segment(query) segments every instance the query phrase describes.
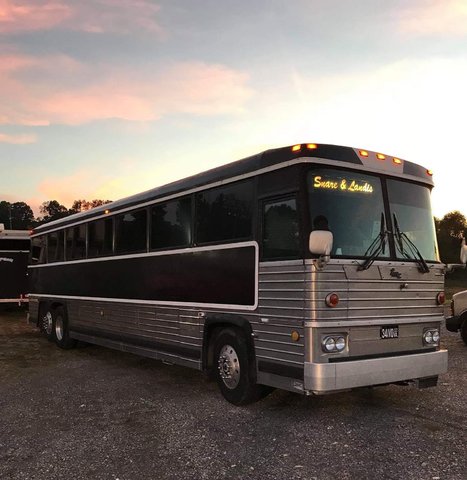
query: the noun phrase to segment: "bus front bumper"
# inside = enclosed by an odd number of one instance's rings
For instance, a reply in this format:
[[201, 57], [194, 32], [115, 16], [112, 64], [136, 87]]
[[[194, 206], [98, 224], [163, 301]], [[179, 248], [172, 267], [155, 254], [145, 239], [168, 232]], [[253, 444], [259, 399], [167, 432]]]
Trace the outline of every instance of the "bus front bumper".
[[400, 356], [330, 363], [316, 363], [306, 362], [304, 376], [304, 390], [317, 394], [320, 394], [366, 386], [379, 385], [436, 376], [443, 373], [447, 372], [448, 362], [448, 355], [447, 350], [441, 350], [434, 352], [424, 353]]

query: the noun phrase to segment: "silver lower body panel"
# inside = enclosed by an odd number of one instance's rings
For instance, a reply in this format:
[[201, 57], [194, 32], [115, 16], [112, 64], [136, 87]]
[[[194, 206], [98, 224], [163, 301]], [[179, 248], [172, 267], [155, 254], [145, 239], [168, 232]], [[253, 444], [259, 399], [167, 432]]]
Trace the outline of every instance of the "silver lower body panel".
[[407, 356], [400, 356], [331, 363], [317, 363], [305, 362], [304, 389], [317, 394], [349, 389], [366, 386], [377, 385], [434, 376], [447, 372], [448, 364], [448, 355], [447, 350], [441, 350], [434, 352], [424, 353]]

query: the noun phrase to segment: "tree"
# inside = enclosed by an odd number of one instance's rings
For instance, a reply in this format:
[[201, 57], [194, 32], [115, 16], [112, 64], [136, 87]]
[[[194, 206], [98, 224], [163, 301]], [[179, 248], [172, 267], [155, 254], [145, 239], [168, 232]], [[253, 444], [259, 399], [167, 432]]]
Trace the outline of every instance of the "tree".
[[466, 235], [467, 225], [467, 221], [464, 215], [458, 211], [453, 211], [448, 213], [441, 219], [435, 218], [436, 229], [441, 259], [444, 263], [459, 263], [459, 255], [461, 238]]
[[23, 202], [16, 202], [12, 203], [5, 201], [0, 201], [0, 223], [4, 224], [6, 229], [30, 229], [35, 225], [34, 214], [30, 206]]
[[70, 210], [73, 213], [79, 213], [77, 212], [87, 211], [91, 209], [112, 202], [109, 200], [105, 200], [95, 199], [91, 201], [88, 201], [84, 199], [80, 199], [74, 201]]
[[75, 212], [70, 212], [65, 206], [60, 204], [57, 200], [47, 201], [42, 203], [40, 207], [39, 206], [40, 213], [44, 215], [42, 218], [38, 218], [39, 223], [43, 223], [48, 222], [62, 218], [63, 218]]

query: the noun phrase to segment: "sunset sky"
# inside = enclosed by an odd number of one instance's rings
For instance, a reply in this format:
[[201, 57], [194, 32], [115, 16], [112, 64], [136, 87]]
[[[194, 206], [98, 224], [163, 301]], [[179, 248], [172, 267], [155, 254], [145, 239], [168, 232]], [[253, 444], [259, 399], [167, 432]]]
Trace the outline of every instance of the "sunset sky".
[[267, 149], [302, 142], [329, 143], [375, 150], [419, 163], [433, 170], [436, 187], [433, 194], [434, 214], [439, 217], [456, 208], [467, 216], [466, 176], [467, 100], [467, 0], [235, 0], [47, 0], [27, 1], [0, 0], [0, 200], [25, 201], [35, 209], [44, 201], [55, 199], [69, 207], [74, 199], [118, 199]]

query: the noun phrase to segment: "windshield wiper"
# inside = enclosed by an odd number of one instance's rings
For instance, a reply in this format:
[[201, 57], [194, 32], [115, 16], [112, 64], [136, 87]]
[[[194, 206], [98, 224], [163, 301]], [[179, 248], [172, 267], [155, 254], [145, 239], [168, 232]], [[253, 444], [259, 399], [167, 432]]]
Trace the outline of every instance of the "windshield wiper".
[[385, 252], [387, 232], [385, 226], [385, 219], [384, 214], [382, 211], [381, 216], [380, 232], [373, 241], [365, 252], [364, 256], [368, 256], [364, 263], [360, 264], [357, 269], [359, 271], [366, 270], [373, 264], [375, 260], [381, 253], [384, 254]]
[[[405, 258], [416, 261], [419, 267], [419, 271], [422, 273], [429, 273], [429, 268], [426, 262], [421, 253], [417, 247], [410, 239], [405, 233], [400, 230], [397, 219], [395, 214], [393, 214], [395, 232], [394, 233], [395, 242], [400, 252]], [[408, 251], [404, 250], [404, 245], [407, 247]]]

